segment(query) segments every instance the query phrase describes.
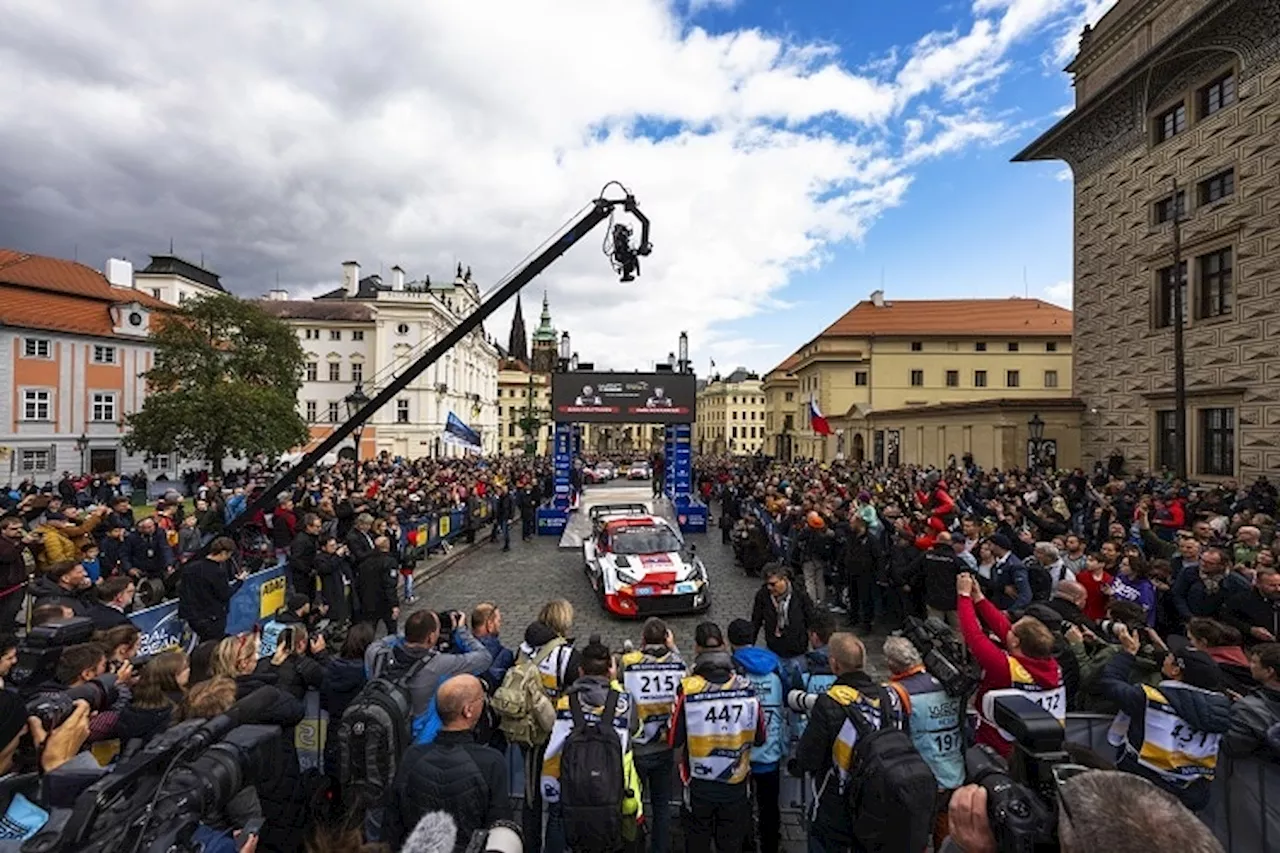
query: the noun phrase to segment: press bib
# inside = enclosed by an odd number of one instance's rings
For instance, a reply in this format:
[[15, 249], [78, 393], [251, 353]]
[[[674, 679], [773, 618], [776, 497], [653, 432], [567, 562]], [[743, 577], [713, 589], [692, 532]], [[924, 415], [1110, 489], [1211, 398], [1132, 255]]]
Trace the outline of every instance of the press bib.
[[[1138, 763], [1175, 784], [1185, 784], [1200, 779], [1211, 780], [1214, 775], [1221, 734], [1196, 730], [1177, 714], [1163, 693], [1156, 688], [1144, 684], [1143, 688], [1146, 698], [1143, 746], [1135, 757]], [[1126, 740], [1126, 750], [1133, 755], [1133, 746]]]
[[641, 745], [659, 742], [666, 735], [678, 689], [685, 674], [684, 664], [677, 660], [660, 660], [648, 655], [633, 653], [636, 657], [629, 655], [623, 658], [623, 684], [636, 706], [643, 730], [634, 738], [636, 743]]
[[736, 675], [724, 684], [714, 686], [698, 675], [683, 680], [685, 720], [689, 769], [692, 778], [731, 784], [740, 784], [746, 780], [750, 769], [750, 752], [758, 726], [760, 704], [751, 685], [745, 678]]

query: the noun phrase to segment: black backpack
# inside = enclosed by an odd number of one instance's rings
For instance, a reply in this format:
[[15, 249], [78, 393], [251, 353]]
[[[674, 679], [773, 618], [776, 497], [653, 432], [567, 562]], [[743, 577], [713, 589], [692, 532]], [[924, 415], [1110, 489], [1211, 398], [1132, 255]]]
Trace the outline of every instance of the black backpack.
[[570, 693], [568, 701], [573, 720], [573, 728], [564, 741], [560, 758], [560, 801], [563, 824], [568, 848], [578, 853], [599, 853], [616, 850], [621, 846], [622, 808], [625, 792], [622, 745], [613, 725], [620, 697], [618, 692], [610, 689], [601, 718], [596, 722], [587, 720], [583, 712], [579, 692]]
[[427, 662], [426, 657], [396, 671], [389, 667], [379, 676], [366, 683], [344, 712], [337, 729], [339, 758], [338, 777], [344, 803], [348, 808], [378, 802], [395, 778], [399, 762], [412, 743], [413, 701], [408, 685]]
[[853, 837], [859, 839], [867, 853], [924, 850], [932, 834], [938, 787], [933, 771], [916, 750], [908, 734], [894, 725], [890, 718], [893, 708], [887, 691], [880, 688], [882, 726], [874, 730], [853, 703], [844, 706], [845, 715], [857, 730], [857, 738], [852, 755], [851, 774], [844, 792], [853, 823]]

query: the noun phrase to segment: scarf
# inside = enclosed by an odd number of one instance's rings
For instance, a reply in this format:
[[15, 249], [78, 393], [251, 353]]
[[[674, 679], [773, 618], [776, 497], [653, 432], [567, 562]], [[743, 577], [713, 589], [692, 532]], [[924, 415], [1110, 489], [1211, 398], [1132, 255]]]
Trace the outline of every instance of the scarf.
[[1211, 575], [1207, 575], [1202, 570], [1199, 574], [1207, 594], [1214, 595], [1218, 592], [1225, 574]]
[[791, 602], [793, 588], [788, 584], [787, 592], [780, 597], [772, 597], [773, 603], [777, 611], [777, 619], [775, 631], [775, 636], [781, 636], [787, 627], [789, 614], [789, 606]]

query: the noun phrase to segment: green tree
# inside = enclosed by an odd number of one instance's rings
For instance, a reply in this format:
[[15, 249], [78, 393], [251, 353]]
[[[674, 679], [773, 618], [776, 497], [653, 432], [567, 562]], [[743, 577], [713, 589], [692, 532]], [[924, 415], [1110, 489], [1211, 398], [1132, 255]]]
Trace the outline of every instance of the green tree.
[[244, 458], [260, 453], [276, 456], [308, 440], [307, 426], [296, 410], [296, 398], [301, 385], [304, 353], [291, 327], [252, 304], [226, 294], [192, 300], [161, 322], [152, 339], [156, 346], [155, 364], [145, 375], [149, 389], [141, 410], [127, 417], [128, 432], [123, 443], [132, 452], [143, 451], [152, 455], [176, 452], [188, 458], [203, 459], [218, 474], [225, 457]]

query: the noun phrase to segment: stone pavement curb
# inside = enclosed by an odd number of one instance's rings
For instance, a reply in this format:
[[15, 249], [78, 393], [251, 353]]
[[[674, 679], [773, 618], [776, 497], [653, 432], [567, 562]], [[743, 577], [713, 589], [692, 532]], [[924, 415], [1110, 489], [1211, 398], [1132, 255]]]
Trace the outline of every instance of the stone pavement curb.
[[414, 582], [415, 586], [429, 581], [437, 577], [460, 560], [483, 547], [487, 542], [487, 531], [483, 537], [478, 533], [476, 542], [472, 544], [462, 544], [452, 547], [447, 554], [428, 557], [421, 561], [415, 569], [414, 576]]

